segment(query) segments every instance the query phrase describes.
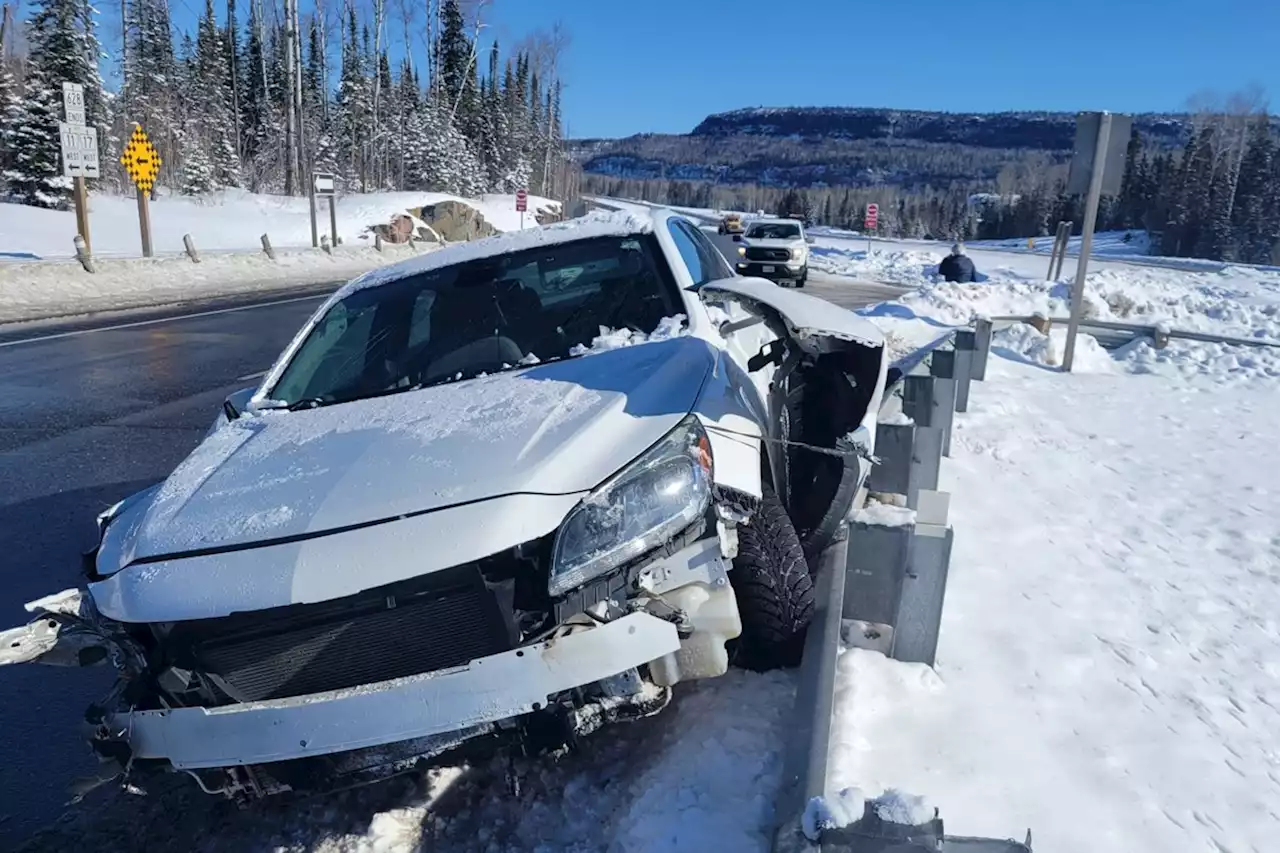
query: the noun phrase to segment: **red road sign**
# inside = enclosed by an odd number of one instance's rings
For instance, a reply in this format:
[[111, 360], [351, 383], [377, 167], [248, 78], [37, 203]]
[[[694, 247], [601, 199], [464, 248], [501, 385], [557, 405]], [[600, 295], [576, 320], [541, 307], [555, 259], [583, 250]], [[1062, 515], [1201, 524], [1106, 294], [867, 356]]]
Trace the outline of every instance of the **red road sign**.
[[870, 230], [877, 228], [878, 216], [878, 204], [872, 203], [867, 205], [864, 223], [865, 229]]
[[525, 212], [527, 209], [527, 190], [521, 189], [516, 192], [516, 210], [519, 212]]

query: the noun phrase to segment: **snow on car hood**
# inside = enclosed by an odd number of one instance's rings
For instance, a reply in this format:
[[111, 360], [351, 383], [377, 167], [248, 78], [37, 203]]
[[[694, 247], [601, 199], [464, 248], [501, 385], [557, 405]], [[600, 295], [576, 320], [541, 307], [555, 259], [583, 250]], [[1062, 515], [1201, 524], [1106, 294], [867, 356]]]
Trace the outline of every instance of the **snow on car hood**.
[[114, 571], [138, 558], [187, 553], [328, 531], [508, 494], [569, 494], [591, 490], [658, 440], [691, 411], [716, 356], [708, 343], [691, 337], [678, 337], [395, 395], [295, 412], [269, 411], [232, 421], [206, 438], [155, 492], [131, 506], [106, 529], [99, 558], [100, 571]]

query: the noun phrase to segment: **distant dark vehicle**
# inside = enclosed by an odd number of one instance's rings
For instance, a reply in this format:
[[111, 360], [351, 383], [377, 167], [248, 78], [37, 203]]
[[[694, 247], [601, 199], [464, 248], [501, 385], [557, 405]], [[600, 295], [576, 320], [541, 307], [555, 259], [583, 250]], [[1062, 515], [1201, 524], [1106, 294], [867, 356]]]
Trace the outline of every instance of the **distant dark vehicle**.
[[940, 263], [938, 271], [945, 281], [960, 283], [970, 283], [975, 281], [977, 275], [975, 266], [970, 258], [964, 254], [964, 247], [962, 243], [955, 243], [952, 248], [951, 254]]

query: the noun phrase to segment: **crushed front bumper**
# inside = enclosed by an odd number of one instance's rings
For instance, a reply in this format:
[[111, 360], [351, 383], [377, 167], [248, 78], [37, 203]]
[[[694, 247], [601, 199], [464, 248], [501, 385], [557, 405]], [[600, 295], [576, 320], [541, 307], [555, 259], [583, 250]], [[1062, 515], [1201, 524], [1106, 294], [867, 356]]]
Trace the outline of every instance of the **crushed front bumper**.
[[336, 753], [440, 735], [483, 726], [542, 709], [553, 695], [605, 679], [680, 650], [680, 642], [675, 625], [644, 613], [634, 613], [602, 625], [555, 639], [478, 659], [465, 666], [343, 690], [211, 708], [191, 707], [109, 713], [104, 728], [126, 744], [133, 759], [161, 759], [182, 770], [271, 763]]

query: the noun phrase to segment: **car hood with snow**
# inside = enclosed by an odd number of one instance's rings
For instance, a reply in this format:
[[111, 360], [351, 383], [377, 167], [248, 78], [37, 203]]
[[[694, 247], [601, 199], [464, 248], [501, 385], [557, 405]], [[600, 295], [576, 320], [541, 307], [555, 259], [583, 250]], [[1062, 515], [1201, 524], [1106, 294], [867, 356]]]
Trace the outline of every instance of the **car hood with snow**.
[[590, 491], [670, 431], [692, 409], [716, 355], [703, 340], [681, 337], [413, 391], [302, 411], [268, 411], [231, 421], [214, 432], [155, 490], [125, 509], [105, 532], [98, 560], [100, 573], [113, 572], [139, 559], [207, 552], [325, 532], [515, 494], [566, 495]]

